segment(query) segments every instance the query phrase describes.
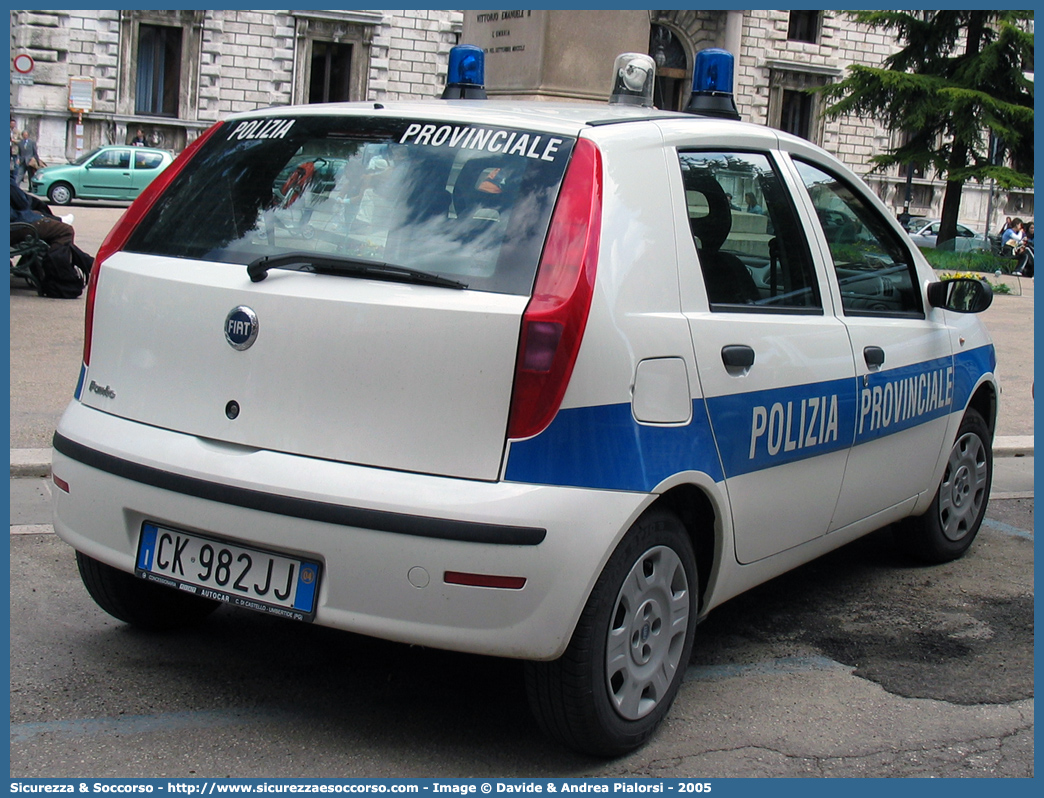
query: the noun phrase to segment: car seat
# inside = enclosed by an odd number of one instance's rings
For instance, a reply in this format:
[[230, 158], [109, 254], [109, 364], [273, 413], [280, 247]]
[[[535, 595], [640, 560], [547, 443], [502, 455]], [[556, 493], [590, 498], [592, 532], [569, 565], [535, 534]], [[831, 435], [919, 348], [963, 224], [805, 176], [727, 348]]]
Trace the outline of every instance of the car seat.
[[731, 231], [732, 213], [725, 191], [709, 172], [690, 172], [685, 179], [685, 189], [703, 194], [707, 202], [708, 210], [706, 216], [690, 217], [690, 227], [697, 244], [697, 250], [710, 304], [753, 304], [761, 298], [756, 284], [749, 271], [740, 259], [734, 255], [719, 251]]

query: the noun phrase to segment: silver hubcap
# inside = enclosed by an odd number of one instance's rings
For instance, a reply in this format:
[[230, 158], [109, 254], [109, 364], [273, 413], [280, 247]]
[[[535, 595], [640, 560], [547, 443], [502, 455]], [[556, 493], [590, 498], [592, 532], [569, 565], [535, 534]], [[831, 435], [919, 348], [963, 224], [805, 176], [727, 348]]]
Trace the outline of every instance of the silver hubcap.
[[70, 197], [70, 190], [63, 186], [60, 186], [53, 189], [52, 192], [53, 200], [59, 204], [63, 204], [69, 201]]
[[682, 562], [671, 548], [660, 546], [648, 550], [635, 563], [624, 581], [617, 597], [608, 634], [606, 656], [606, 676], [610, 697], [617, 712], [626, 720], [636, 720], [648, 714], [665, 697], [678, 669], [689, 621], [689, 590], [687, 577]]
[[943, 533], [948, 540], [956, 542], [968, 535], [986, 498], [986, 489], [988, 477], [988, 466], [986, 448], [979, 436], [969, 432], [958, 439], [950, 454], [945, 475], [939, 493], [939, 519]]

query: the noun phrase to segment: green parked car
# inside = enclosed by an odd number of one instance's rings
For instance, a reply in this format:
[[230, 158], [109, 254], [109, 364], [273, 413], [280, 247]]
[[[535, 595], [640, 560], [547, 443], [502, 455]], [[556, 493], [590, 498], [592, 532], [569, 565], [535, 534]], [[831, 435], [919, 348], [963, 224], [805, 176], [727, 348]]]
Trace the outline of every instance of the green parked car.
[[74, 198], [87, 199], [133, 200], [174, 159], [170, 151], [132, 146], [103, 146], [85, 154], [72, 163], [45, 167], [36, 172], [30, 182], [30, 193], [47, 197], [50, 202], [59, 205], [66, 205]]

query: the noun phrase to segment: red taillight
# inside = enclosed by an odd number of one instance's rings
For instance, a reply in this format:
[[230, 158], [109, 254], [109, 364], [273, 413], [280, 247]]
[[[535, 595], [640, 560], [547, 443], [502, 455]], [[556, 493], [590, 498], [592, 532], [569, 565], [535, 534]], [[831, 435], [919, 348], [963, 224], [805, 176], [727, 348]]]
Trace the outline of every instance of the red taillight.
[[136, 227], [177, 175], [191, 159], [204, 142], [220, 128], [223, 122], [214, 125], [199, 136], [176, 157], [174, 161], [147, 186], [124, 213], [107, 235], [99, 249], [88, 281], [85, 314], [85, 324], [83, 362], [86, 367], [90, 362], [95, 296], [101, 265], [111, 255], [121, 250]]
[[578, 139], [566, 172], [538, 270], [533, 295], [523, 316], [508, 432], [510, 439], [533, 437], [547, 427], [559, 409], [575, 363], [590, 309], [598, 254], [602, 190], [601, 155], [596, 146], [588, 140]]

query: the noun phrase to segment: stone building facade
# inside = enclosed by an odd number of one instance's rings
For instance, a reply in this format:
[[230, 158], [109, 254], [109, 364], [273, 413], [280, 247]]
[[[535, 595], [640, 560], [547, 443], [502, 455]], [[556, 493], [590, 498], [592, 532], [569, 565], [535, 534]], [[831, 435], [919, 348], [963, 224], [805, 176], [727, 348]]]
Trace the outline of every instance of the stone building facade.
[[[139, 126], [154, 145], [179, 151], [205, 128], [229, 113], [265, 106], [338, 100], [377, 100], [439, 96], [444, 82], [449, 49], [459, 40], [467, 12], [448, 10], [382, 11], [188, 11], [107, 10], [98, 11], [11, 11], [11, 55], [28, 54], [35, 63], [29, 76], [12, 74], [11, 116], [37, 139], [43, 159], [49, 162], [69, 161], [82, 148], [129, 141]], [[866, 178], [888, 206], [901, 211], [909, 181], [911, 214], [938, 216], [944, 185], [932, 174], [872, 173], [868, 158], [896, 143], [903, 132], [885, 129], [873, 121], [855, 118], [823, 119], [820, 98], [806, 91], [840, 79], [850, 63], [879, 64], [897, 45], [891, 36], [856, 25], [840, 12], [768, 10], [741, 11], [667, 10], [649, 12], [649, 51], [658, 64], [658, 106], [680, 108], [688, 98], [696, 52], [707, 47], [724, 47], [736, 54], [736, 101], [743, 119], [794, 132], [829, 150]], [[998, 191], [973, 182], [965, 185], [961, 220], [979, 230], [1005, 215], [1033, 217], [1033, 191]], [[77, 136], [78, 115], [69, 111], [70, 78], [93, 78], [94, 109], [83, 115], [80, 141]], [[605, 53], [607, 64], [617, 54]]]
[[46, 162], [73, 160], [77, 150], [76, 128], [81, 115], [70, 111], [70, 79], [93, 78], [93, 109], [82, 114], [82, 149], [129, 141], [140, 127], [151, 144], [179, 152], [203, 130], [230, 113], [266, 106], [327, 101], [437, 97], [444, 83], [448, 53], [459, 37], [462, 12], [445, 10], [389, 11], [110, 10], [88, 11], [11, 11], [11, 55], [28, 54], [35, 62], [30, 73], [11, 85], [11, 114], [20, 128], [30, 130]]

